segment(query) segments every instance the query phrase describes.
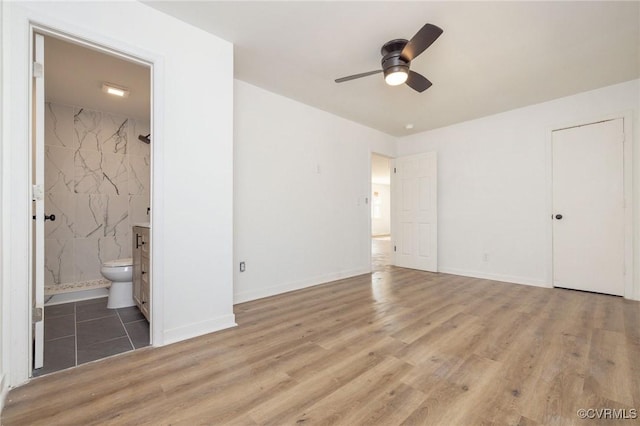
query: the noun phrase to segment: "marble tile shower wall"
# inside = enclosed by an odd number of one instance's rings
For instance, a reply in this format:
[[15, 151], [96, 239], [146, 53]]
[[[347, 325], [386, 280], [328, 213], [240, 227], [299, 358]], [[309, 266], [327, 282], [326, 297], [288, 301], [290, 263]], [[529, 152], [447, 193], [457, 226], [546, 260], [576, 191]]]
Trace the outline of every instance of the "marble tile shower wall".
[[104, 286], [107, 282], [102, 279], [100, 272], [101, 265], [104, 261], [131, 256], [131, 227], [134, 222], [148, 222], [147, 208], [150, 204], [150, 146], [138, 140], [138, 134], [149, 134], [149, 124], [136, 119], [75, 107], [51, 103], [47, 103], [45, 117], [45, 213], [56, 215], [56, 220], [45, 222], [45, 291], [50, 294]]

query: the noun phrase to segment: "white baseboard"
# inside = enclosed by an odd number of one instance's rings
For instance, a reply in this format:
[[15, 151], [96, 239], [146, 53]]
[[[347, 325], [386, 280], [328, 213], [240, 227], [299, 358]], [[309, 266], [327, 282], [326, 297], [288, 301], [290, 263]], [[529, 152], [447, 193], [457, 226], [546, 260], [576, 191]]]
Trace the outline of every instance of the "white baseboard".
[[167, 330], [164, 333], [163, 345], [167, 345], [221, 330], [237, 326], [234, 314], [230, 314], [197, 323], [189, 324], [185, 326]]
[[242, 292], [234, 294], [234, 304], [237, 304], [276, 295], [309, 287], [359, 275], [367, 274], [371, 272], [370, 268], [359, 268], [341, 272], [320, 275], [309, 279], [291, 282], [281, 285]]
[[553, 287], [549, 283], [544, 280], [531, 278], [506, 275], [475, 271], [466, 270], [455, 268], [443, 267], [439, 267], [439, 272], [475, 278], [486, 279], [503, 282], [549, 288]]

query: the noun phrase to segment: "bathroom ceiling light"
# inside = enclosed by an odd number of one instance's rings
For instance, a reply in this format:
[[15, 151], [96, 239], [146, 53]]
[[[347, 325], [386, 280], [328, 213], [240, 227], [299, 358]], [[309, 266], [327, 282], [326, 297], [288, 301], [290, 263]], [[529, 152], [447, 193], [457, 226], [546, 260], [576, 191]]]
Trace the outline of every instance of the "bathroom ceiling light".
[[102, 86], [102, 91], [109, 94], [121, 97], [128, 97], [130, 93], [129, 89], [128, 89], [124, 87], [115, 85], [111, 83], [107, 83], [105, 82]]

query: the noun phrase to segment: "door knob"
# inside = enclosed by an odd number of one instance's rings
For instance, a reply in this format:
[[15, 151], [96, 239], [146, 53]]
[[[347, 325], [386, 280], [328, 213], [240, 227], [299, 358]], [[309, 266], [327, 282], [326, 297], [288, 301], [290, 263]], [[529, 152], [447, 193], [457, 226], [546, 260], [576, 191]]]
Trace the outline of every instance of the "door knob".
[[563, 218], [562, 214], [556, 214], [555, 217], [557, 220], [561, 220]]
[[[56, 217], [54, 214], [50, 214], [52, 215], [44, 215], [45, 221], [48, 220], [55, 221]], [[33, 219], [36, 219], [36, 217], [37, 216], [33, 215]]]

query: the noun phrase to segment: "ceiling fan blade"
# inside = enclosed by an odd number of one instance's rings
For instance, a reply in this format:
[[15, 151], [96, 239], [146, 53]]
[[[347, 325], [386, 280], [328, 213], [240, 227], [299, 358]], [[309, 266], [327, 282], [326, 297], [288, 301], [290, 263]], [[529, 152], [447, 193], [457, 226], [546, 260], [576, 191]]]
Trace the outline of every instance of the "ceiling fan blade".
[[424, 91], [429, 88], [433, 84], [429, 80], [420, 74], [413, 71], [409, 71], [409, 74], [406, 83], [408, 86], [420, 93]]
[[382, 70], [378, 70], [374, 71], [371, 71], [354, 75], [349, 76], [336, 79], [335, 82], [338, 83], [360, 78], [375, 74], [381, 73], [384, 71]]
[[427, 23], [421, 28], [405, 46], [401, 52], [401, 56], [408, 61], [412, 60], [423, 52], [443, 33], [442, 29], [434, 25]]

